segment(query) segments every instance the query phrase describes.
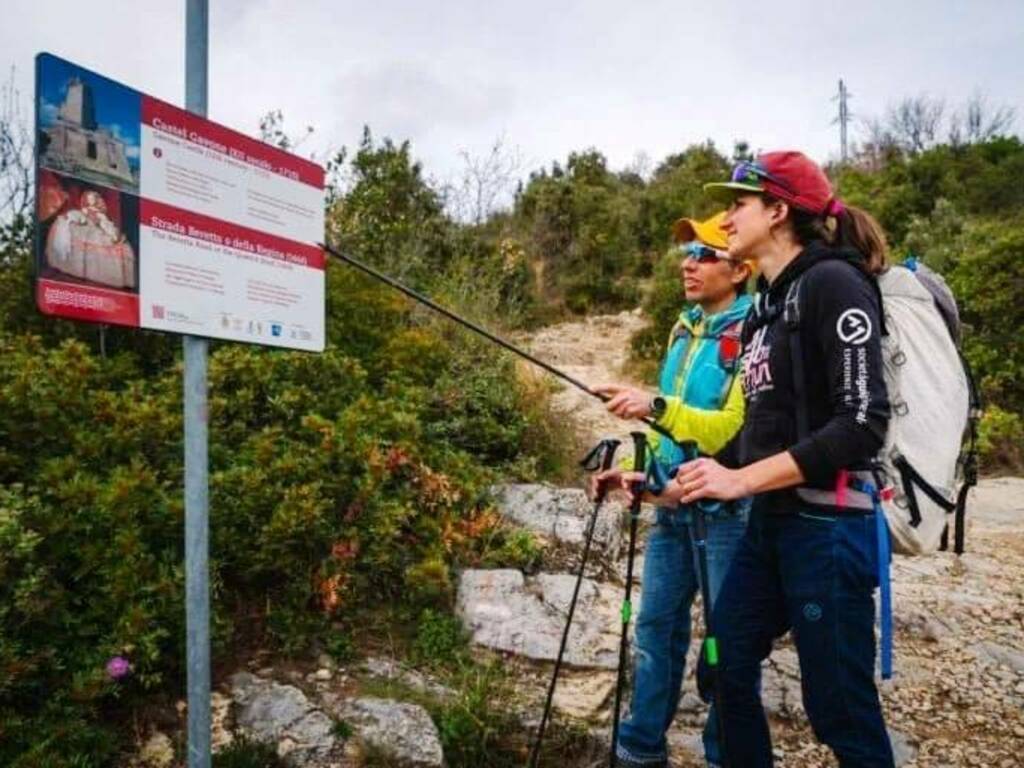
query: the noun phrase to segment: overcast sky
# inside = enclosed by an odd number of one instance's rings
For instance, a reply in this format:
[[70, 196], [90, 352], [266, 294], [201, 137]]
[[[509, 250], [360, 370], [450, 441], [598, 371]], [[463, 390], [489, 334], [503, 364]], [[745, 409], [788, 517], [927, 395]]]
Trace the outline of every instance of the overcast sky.
[[[458, 172], [460, 150], [481, 156], [498, 136], [520, 150], [528, 170], [592, 145], [603, 151], [614, 168], [627, 167], [641, 151], [655, 161], [708, 137], [727, 150], [741, 137], [757, 148], [797, 147], [822, 160], [838, 153], [838, 128], [832, 125], [838, 78], [847, 80], [854, 114], [871, 117], [902, 96], [926, 92], [955, 104], [980, 88], [992, 103], [1016, 108], [1018, 133], [1024, 125], [1024, 0], [861, 0], [852, 3], [827, 0], [634, 0], [521, 0], [509, 3], [428, 0], [349, 2], [318, 0], [211, 0], [209, 118], [254, 134], [261, 114], [280, 108], [291, 132], [312, 124], [316, 134], [301, 148], [305, 154], [357, 143], [364, 123], [377, 135], [409, 140], [430, 175], [443, 180]], [[32, 90], [33, 55], [46, 50], [172, 103], [184, 102], [184, 0], [89, 0], [4, 0], [0, 18], [0, 64], [14, 65], [27, 108]]]

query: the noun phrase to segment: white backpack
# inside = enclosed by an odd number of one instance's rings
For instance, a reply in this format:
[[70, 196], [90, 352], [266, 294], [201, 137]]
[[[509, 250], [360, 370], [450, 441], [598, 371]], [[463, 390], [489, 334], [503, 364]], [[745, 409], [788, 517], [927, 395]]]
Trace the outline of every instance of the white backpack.
[[[885, 379], [890, 400], [891, 414], [885, 443], [879, 457], [885, 477], [894, 491], [882, 497], [894, 551], [915, 556], [947, 548], [948, 514], [955, 513], [955, 547], [958, 554], [963, 551], [964, 515], [967, 490], [976, 483], [975, 428], [979, 413], [978, 400], [969, 370], [958, 349], [959, 321], [951, 291], [940, 276], [913, 261], [909, 266], [893, 266], [877, 278], [882, 296], [887, 335], [882, 340]], [[964, 434], [969, 427], [970, 447], [963, 461], [964, 482], [958, 493], [957, 480]]]
[[[977, 481], [975, 446], [980, 404], [970, 371], [959, 350], [960, 326], [954, 297], [942, 277], [911, 259], [905, 264], [889, 268], [877, 278], [882, 300], [886, 332], [882, 339], [884, 371], [891, 411], [885, 443], [876, 461], [875, 472], [852, 472], [855, 479], [882, 486], [881, 499], [895, 553], [921, 555], [947, 548], [949, 515], [954, 514], [956, 553], [963, 553], [966, 493]], [[792, 359], [803, 360], [799, 346], [800, 278], [788, 289], [783, 313], [790, 333]], [[796, 494], [810, 502], [837, 504], [837, 493], [799, 487]], [[851, 505], [871, 509], [870, 497], [861, 492]], [[965, 429], [969, 437], [969, 450], [962, 453]], [[793, 376], [800, 387], [802, 361]], [[962, 474], [963, 482], [957, 491], [957, 474]], [[807, 423], [806, 411], [797, 421]]]

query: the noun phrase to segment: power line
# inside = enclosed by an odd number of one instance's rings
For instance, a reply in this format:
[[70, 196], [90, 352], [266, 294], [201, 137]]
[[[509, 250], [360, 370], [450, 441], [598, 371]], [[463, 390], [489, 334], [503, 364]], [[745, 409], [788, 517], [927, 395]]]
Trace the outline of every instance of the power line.
[[848, 102], [852, 95], [846, 87], [844, 82], [841, 78], [839, 81], [839, 90], [837, 96], [833, 97], [832, 101], [838, 101], [839, 109], [837, 118], [833, 120], [833, 124], [839, 124], [840, 128], [840, 138], [841, 162], [845, 164], [848, 160], [849, 155], [848, 150], [848, 125], [851, 117]]

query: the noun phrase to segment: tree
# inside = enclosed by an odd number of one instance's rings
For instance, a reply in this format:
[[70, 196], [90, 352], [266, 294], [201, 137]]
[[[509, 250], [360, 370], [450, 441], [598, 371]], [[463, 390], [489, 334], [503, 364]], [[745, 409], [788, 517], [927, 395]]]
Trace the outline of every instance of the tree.
[[21, 111], [21, 95], [15, 86], [15, 71], [12, 67], [8, 81], [0, 87], [0, 228], [8, 230], [0, 236], [7, 239], [23, 230], [30, 218], [33, 195], [32, 137], [27, 125], [27, 119]]
[[503, 136], [494, 141], [486, 155], [477, 157], [462, 149], [459, 153], [463, 166], [459, 179], [445, 188], [444, 195], [447, 209], [456, 220], [479, 226], [510, 203], [514, 198], [513, 190], [521, 172], [523, 163], [519, 148], [509, 148]]
[[408, 279], [423, 287], [428, 280], [443, 270], [451, 255], [451, 222], [445, 215], [441, 195], [431, 187], [424, 177], [421, 163], [412, 160], [410, 142], [396, 144], [388, 137], [377, 145], [368, 126], [364, 128], [361, 144], [346, 167], [349, 189], [333, 206], [328, 216], [328, 231], [353, 253], [401, 278]]
[[286, 151], [293, 152], [315, 132], [313, 126], [307, 125], [304, 132], [300, 135], [289, 135], [284, 128], [284, 118], [281, 109], [276, 109], [268, 112], [260, 118], [259, 123], [260, 140]]
[[950, 118], [948, 133], [949, 144], [955, 147], [983, 142], [1001, 135], [1008, 131], [1015, 119], [1015, 110], [1007, 105], [991, 106], [983, 93], [977, 90]]
[[885, 120], [885, 128], [902, 148], [910, 154], [917, 154], [934, 145], [939, 134], [946, 105], [943, 100], [931, 97], [926, 94], [916, 96], [908, 97], [888, 108]]

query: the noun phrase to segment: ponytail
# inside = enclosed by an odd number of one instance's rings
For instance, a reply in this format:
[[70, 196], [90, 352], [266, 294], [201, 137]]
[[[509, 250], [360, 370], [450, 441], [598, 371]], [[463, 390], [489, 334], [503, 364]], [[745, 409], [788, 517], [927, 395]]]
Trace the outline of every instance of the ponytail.
[[865, 269], [869, 274], [877, 275], [884, 271], [888, 263], [888, 247], [884, 231], [875, 218], [864, 210], [853, 206], [843, 205], [835, 218], [836, 224], [834, 238], [831, 244], [842, 247], [850, 247], [860, 252], [865, 258]]
[[[822, 242], [832, 247], [854, 249], [864, 257], [863, 271], [875, 277], [886, 269], [888, 262], [888, 247], [885, 234], [881, 226], [871, 214], [860, 208], [845, 204], [834, 198], [828, 206], [825, 214], [816, 214], [794, 206], [790, 204], [788, 219], [791, 224], [794, 237], [804, 247], [812, 242]], [[767, 203], [778, 201], [776, 197], [766, 194], [762, 196]]]

